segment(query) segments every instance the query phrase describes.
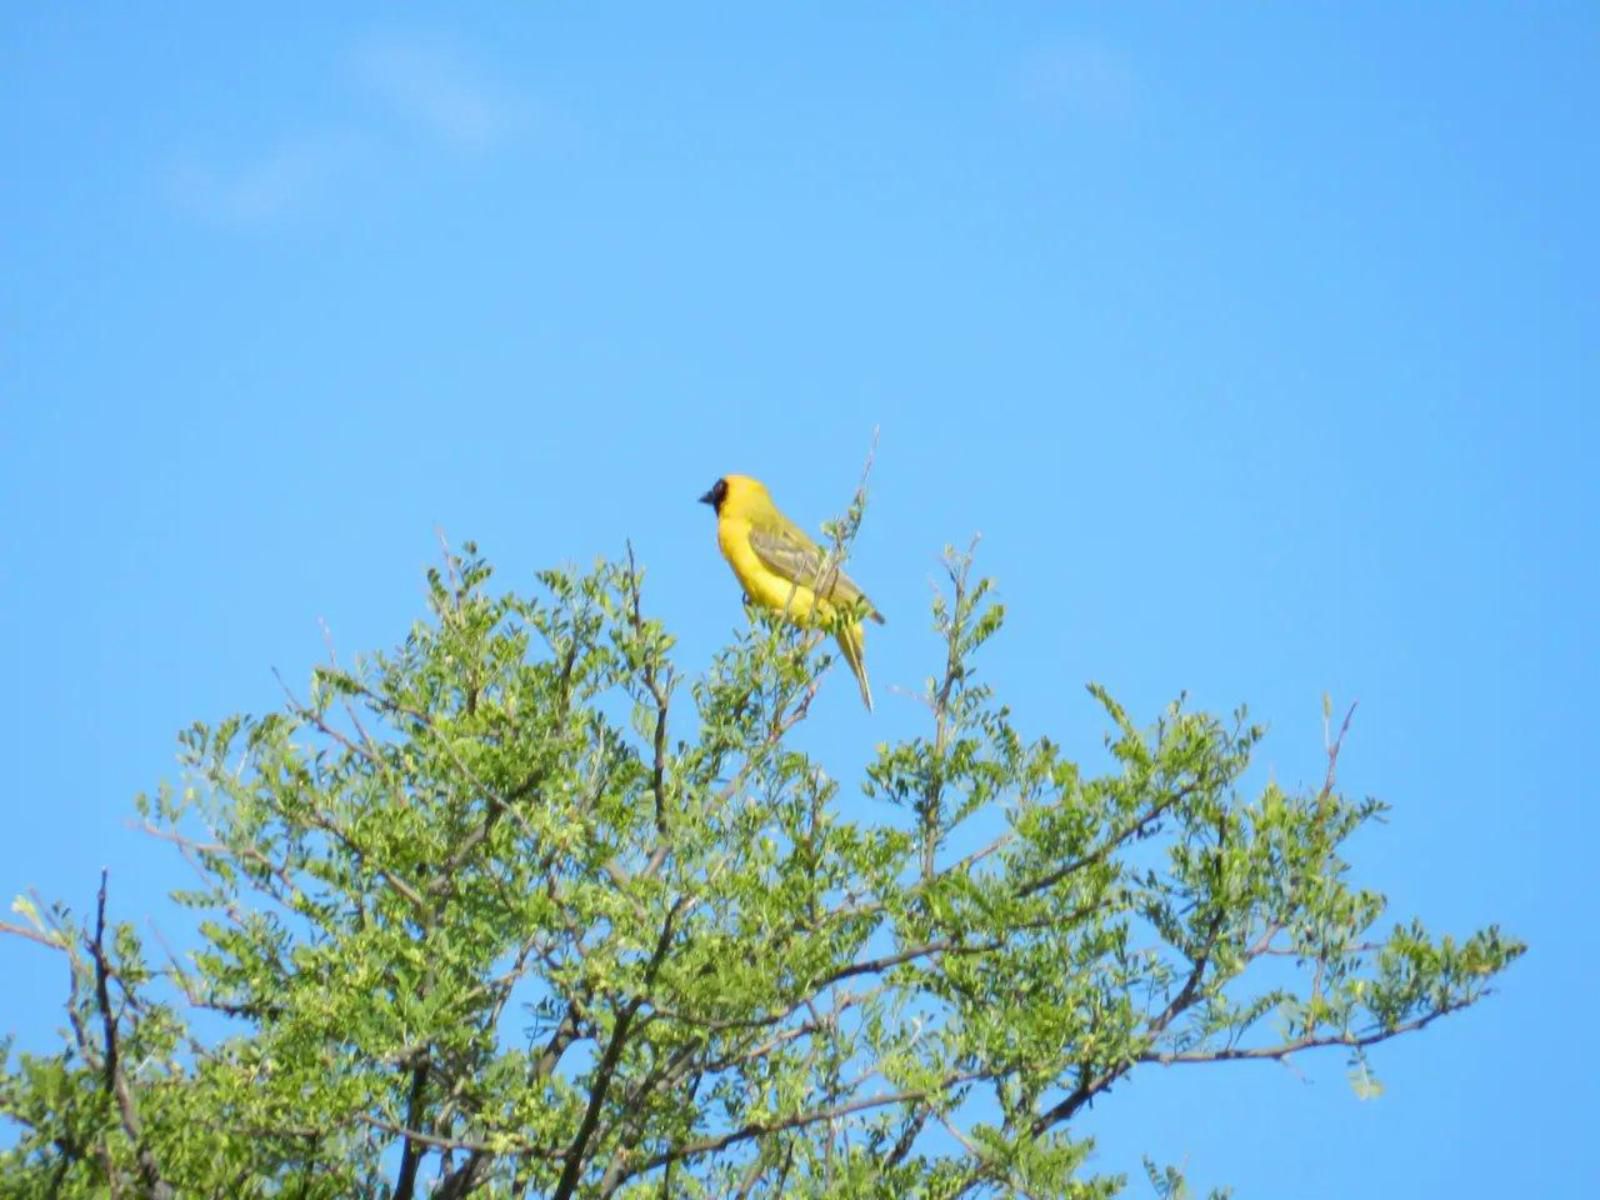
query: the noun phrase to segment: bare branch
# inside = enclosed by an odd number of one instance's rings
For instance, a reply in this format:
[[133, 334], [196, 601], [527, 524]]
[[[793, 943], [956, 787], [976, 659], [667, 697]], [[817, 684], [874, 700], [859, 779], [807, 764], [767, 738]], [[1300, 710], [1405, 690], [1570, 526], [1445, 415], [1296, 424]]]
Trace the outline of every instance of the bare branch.
[[1325, 717], [1324, 737], [1328, 763], [1323, 787], [1319, 795], [1319, 801], [1324, 802], [1331, 797], [1335, 786], [1338, 760], [1345, 737], [1349, 730], [1358, 702], [1353, 702], [1347, 711], [1337, 735], [1329, 739], [1326, 719]]

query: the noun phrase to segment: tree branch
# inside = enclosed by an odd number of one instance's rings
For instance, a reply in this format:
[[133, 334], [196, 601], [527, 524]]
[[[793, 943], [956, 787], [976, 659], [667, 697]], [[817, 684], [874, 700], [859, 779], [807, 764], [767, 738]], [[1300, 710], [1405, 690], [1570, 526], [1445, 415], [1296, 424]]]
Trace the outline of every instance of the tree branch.
[[918, 1102], [987, 1076], [987, 1072], [969, 1072], [947, 1077], [937, 1088], [908, 1090], [863, 1098], [828, 1108], [810, 1110], [774, 1121], [749, 1123], [727, 1133], [690, 1142], [655, 1155], [631, 1171], [630, 1177], [755, 1138], [806, 1126], [892, 1105]]
[[102, 1021], [104, 1041], [103, 1065], [105, 1090], [114, 1098], [123, 1128], [133, 1146], [144, 1191], [155, 1200], [171, 1200], [174, 1194], [172, 1188], [163, 1178], [154, 1156], [143, 1140], [141, 1123], [120, 1057], [116, 1017], [112, 1010], [108, 985], [111, 971], [103, 945], [108, 872], [103, 869], [98, 893], [96, 926], [91, 948], [95, 969], [95, 1000]]
[[668, 912], [651, 959], [647, 965], [642, 990], [626, 1004], [618, 1016], [591, 1085], [589, 1102], [581, 1123], [565, 1156], [566, 1160], [552, 1200], [570, 1200], [584, 1168], [588, 1144], [599, 1122], [600, 1113], [624, 1048], [632, 1022], [644, 1002], [670, 945], [675, 922], [681, 912], [693, 904], [681, 896]]
[[1289, 1056], [1306, 1050], [1336, 1046], [1354, 1049], [1366, 1048], [1400, 1035], [1422, 1029], [1442, 1017], [1469, 1006], [1473, 1001], [1464, 998], [1446, 1004], [1424, 1015], [1388, 1028], [1374, 1029], [1362, 1034], [1347, 1032], [1324, 1035], [1308, 1035], [1302, 1038], [1272, 1046], [1244, 1048], [1224, 1047], [1207, 1051], [1158, 1052], [1147, 1051], [1138, 1058], [1139, 1062], [1167, 1065], [1225, 1062], [1230, 1061], [1285, 1061]]
[[62, 944], [50, 936], [41, 932], [7, 922], [0, 921], [0, 932], [18, 936], [56, 950], [63, 949]]
[[[380, 1130], [434, 1149], [445, 1150], [461, 1150], [490, 1154], [494, 1153], [493, 1148], [482, 1142], [460, 1137], [449, 1137], [430, 1134], [367, 1114], [358, 1114], [358, 1118], [364, 1123]], [[514, 1147], [516, 1153], [533, 1153], [542, 1158], [560, 1158], [564, 1152], [559, 1151], [540, 1152], [529, 1146]], [[312, 1136], [308, 1131], [299, 1136]]]
[[[1224, 910], [1219, 908], [1211, 920], [1203, 947], [1195, 959], [1183, 986], [1162, 1012], [1153, 1019], [1147, 1028], [1147, 1036], [1155, 1038], [1165, 1031], [1176, 1017], [1192, 1005], [1198, 997], [1205, 972], [1224, 923]], [[1085, 1104], [1108, 1088], [1131, 1069], [1137, 1059], [1113, 1064], [1097, 1075], [1087, 1072], [1077, 1088], [1051, 1108], [1034, 1120], [1030, 1131], [1036, 1138], [1056, 1124], [1069, 1119]]]
[[[411, 1200], [414, 1190], [417, 1171], [424, 1152], [418, 1139], [406, 1135], [392, 1200]], [[421, 1123], [421, 1110], [428, 1079], [429, 1069], [425, 1055], [412, 1069], [404, 1127], [415, 1130]]]
[[430, 1196], [430, 1200], [459, 1200], [478, 1188], [493, 1159], [493, 1155], [485, 1150], [472, 1150], [462, 1166], [445, 1175]]
[[1150, 805], [1138, 818], [1093, 849], [1061, 866], [1018, 886], [1016, 892], [1017, 898], [1025, 898], [1047, 889], [1066, 878], [1105, 859], [1126, 842], [1196, 791], [1199, 784], [1189, 784]]

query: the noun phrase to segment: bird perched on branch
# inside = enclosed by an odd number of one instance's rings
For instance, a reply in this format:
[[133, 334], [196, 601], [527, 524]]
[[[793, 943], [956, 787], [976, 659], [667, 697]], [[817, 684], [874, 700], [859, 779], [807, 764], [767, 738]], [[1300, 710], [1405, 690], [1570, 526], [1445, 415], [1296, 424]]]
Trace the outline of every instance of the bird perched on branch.
[[766, 487], [757, 480], [740, 474], [721, 477], [700, 500], [715, 508], [718, 546], [750, 600], [802, 626], [831, 623], [836, 617], [846, 617], [835, 633], [842, 652], [858, 682], [863, 701], [870, 712], [874, 705], [864, 661], [863, 617], [883, 624], [885, 620], [860, 588], [798, 527], [775, 506]]

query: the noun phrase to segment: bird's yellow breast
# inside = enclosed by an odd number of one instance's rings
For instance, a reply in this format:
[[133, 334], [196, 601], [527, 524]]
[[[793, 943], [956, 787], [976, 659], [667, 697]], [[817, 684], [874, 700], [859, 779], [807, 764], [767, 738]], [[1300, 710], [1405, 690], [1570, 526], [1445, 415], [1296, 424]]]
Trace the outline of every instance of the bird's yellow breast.
[[830, 617], [835, 607], [826, 600], [819, 600], [810, 587], [792, 582], [768, 568], [750, 546], [750, 522], [741, 518], [725, 515], [718, 519], [717, 534], [719, 547], [750, 599], [768, 609], [783, 613], [796, 623], [809, 624], [820, 614], [824, 620]]

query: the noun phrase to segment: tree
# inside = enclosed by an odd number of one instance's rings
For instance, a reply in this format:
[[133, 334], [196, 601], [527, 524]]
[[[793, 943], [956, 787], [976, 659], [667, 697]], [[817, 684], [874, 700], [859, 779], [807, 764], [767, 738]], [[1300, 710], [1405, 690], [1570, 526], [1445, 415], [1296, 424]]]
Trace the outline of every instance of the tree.
[[[1114, 770], [1091, 777], [1047, 739], [1025, 740], [973, 667], [1004, 614], [959, 554], [932, 614], [946, 653], [928, 688], [929, 734], [879, 749], [847, 817], [838, 785], [791, 737], [824, 679], [823, 630], [801, 633], [762, 618], [693, 682], [672, 664], [673, 638], [648, 615], [634, 561], [540, 574], [541, 595], [490, 594], [490, 568], [470, 544], [429, 576], [430, 614], [394, 652], [314, 671], [307, 695], [269, 716], [195, 725], [183, 735], [186, 784], [138, 803], [148, 831], [176, 845], [200, 880], [174, 899], [200, 913], [197, 952], [153, 962], [130, 925], [108, 921], [104, 877], [92, 921], [24, 899], [7, 930], [67, 956], [71, 980], [64, 1048], [50, 1056], [0, 1054], [0, 1106], [17, 1133], [0, 1171], [14, 1195], [285, 1196], [1112, 1196], [1125, 1181], [1087, 1173], [1073, 1118], [1144, 1064], [1210, 1064], [1340, 1047], [1366, 1080], [1366, 1049], [1475, 1002], [1523, 948], [1491, 927], [1458, 942], [1407, 923], [1375, 940], [1384, 898], [1349, 885], [1339, 847], [1384, 806], [1342, 796], [1334, 779], [1344, 728], [1328, 738], [1326, 783], [1301, 795], [1270, 783], [1250, 799], [1237, 786], [1263, 731], [1173, 705], [1143, 730], [1100, 688]], [[1178, 1176], [1150, 1169], [1158, 1192], [1179, 1195]]]

